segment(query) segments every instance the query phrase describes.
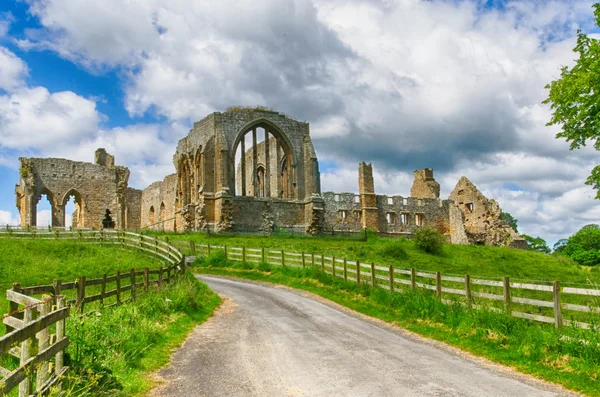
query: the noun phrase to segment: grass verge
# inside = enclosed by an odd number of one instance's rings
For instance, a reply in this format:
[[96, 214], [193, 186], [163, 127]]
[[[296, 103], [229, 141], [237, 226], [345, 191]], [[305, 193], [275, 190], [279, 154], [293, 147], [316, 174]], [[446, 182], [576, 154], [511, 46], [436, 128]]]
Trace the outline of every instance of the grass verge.
[[447, 275], [461, 275], [468, 274], [481, 277], [499, 277], [508, 276], [512, 279], [543, 280], [551, 281], [559, 280], [563, 283], [587, 283], [600, 284], [600, 266], [592, 267], [579, 265], [570, 259], [559, 255], [548, 255], [541, 253], [503, 247], [468, 245], [459, 245], [445, 244], [440, 253], [432, 254], [425, 252], [417, 247], [414, 241], [401, 238], [382, 238], [370, 233], [366, 241], [352, 239], [305, 236], [290, 236], [230, 235], [191, 233], [167, 233], [163, 235], [156, 232], [151, 233], [167, 239], [189, 255], [189, 241], [195, 241], [202, 244], [223, 245], [231, 247], [264, 248], [268, 250], [313, 253], [367, 263], [373, 262], [380, 265], [392, 265], [396, 268], [413, 268], [424, 271], [439, 271]]
[[474, 354], [514, 368], [520, 371], [591, 396], [600, 396], [600, 334], [569, 327], [559, 330], [549, 325], [536, 323], [488, 310], [470, 310], [458, 304], [448, 305], [440, 303], [430, 291], [417, 289], [391, 293], [385, 290], [343, 281], [314, 269], [298, 269], [274, 267], [264, 263], [255, 266], [227, 261], [219, 252], [207, 258], [201, 258], [196, 263], [198, 273], [231, 276], [280, 284], [311, 292], [356, 311], [385, 321], [421, 335], [452, 345]]
[[110, 396], [141, 396], [153, 386], [152, 372], [168, 363], [172, 349], [179, 346], [194, 327], [210, 317], [220, 302], [220, 298], [205, 285], [189, 274], [161, 289], [155, 289], [138, 297], [135, 303], [101, 310], [90, 315], [72, 314], [67, 324], [67, 333], [71, 342], [67, 352], [66, 363], [71, 369], [64, 383], [66, 391], [60, 395], [65, 397]]

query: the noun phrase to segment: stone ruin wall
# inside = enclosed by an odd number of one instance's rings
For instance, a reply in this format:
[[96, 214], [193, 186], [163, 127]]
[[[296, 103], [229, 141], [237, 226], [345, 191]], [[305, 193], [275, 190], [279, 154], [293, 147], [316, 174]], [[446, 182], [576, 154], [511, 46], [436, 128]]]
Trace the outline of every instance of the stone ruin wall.
[[[22, 225], [35, 224], [35, 206], [41, 194], [47, 194], [53, 206], [53, 226], [63, 226], [65, 197], [74, 193], [82, 209], [74, 221], [77, 226], [101, 228], [106, 208], [111, 211], [117, 228], [137, 229], [146, 228], [171, 231], [198, 230], [211, 225], [211, 230], [220, 229], [242, 232], [268, 231], [275, 227], [301, 232], [313, 233], [324, 230], [359, 232], [366, 227], [387, 236], [411, 235], [418, 227], [433, 227], [445, 234], [451, 243], [466, 244], [506, 245], [523, 248], [524, 241], [500, 218], [500, 208], [494, 200], [489, 200], [466, 178], [461, 178], [448, 200], [440, 199], [440, 186], [433, 177], [433, 169], [415, 170], [410, 197], [379, 195], [375, 194], [372, 164], [359, 163], [358, 181], [359, 193], [321, 193], [317, 158], [309, 134], [308, 123], [299, 122], [277, 112], [261, 109], [236, 109], [222, 113], [216, 112], [195, 123], [189, 134], [179, 141], [174, 158], [176, 172], [140, 191], [128, 187], [129, 169], [115, 165], [115, 158], [102, 149], [96, 151], [94, 164], [58, 159], [21, 159], [21, 183], [16, 187], [17, 205], [20, 209]], [[245, 196], [241, 194], [241, 165], [235, 166], [235, 145], [244, 134], [263, 127], [272, 131], [269, 141], [269, 173], [270, 197], [255, 196], [255, 169], [254, 152], [251, 144], [243, 156], [246, 172]], [[281, 198], [281, 161], [286, 150], [291, 156], [288, 178], [290, 189], [289, 198]], [[256, 166], [267, 165], [264, 140], [256, 145]]]
[[[140, 212], [141, 216], [141, 222], [142, 228], [154, 230], [176, 231], [175, 206], [177, 178], [177, 174], [172, 174], [165, 177], [163, 181], [155, 182], [142, 191]], [[151, 219], [151, 207], [153, 210], [155, 219]], [[164, 220], [164, 224], [159, 222]]]
[[[269, 139], [269, 185], [270, 187], [269, 192], [265, 191], [266, 197], [278, 198], [282, 197], [281, 177], [280, 164], [283, 155], [282, 151], [279, 147], [275, 138]], [[252, 149], [248, 149], [245, 154], [246, 178], [245, 185], [246, 196], [254, 196], [254, 186], [253, 181], [255, 174], [253, 167], [253, 153]], [[266, 160], [265, 141], [257, 143], [257, 166], [261, 166], [266, 167]], [[236, 181], [236, 194], [241, 197], [242, 187], [242, 183], [241, 178]], [[236, 168], [236, 173], [241, 175], [241, 161]]]
[[459, 181], [454, 189], [450, 194], [450, 198], [463, 215], [462, 219], [454, 218], [453, 222], [461, 222], [464, 226], [466, 236], [469, 243], [476, 244], [507, 246], [527, 249], [527, 243], [505, 222], [501, 218], [501, 210], [497, 202], [484, 196], [476, 187], [473, 183], [463, 176]]
[[[135, 215], [127, 219], [128, 205], [128, 197], [136, 197], [135, 189], [128, 189], [129, 170], [125, 167], [114, 166], [114, 158], [106, 153], [104, 149], [99, 149], [96, 153], [96, 159], [101, 159], [101, 164], [87, 163], [55, 158], [20, 158], [20, 183], [14, 188], [21, 217], [21, 226], [37, 226], [37, 204], [43, 194], [47, 196], [52, 208], [52, 227], [65, 227], [65, 207], [71, 195], [75, 197], [77, 210], [74, 216], [73, 224], [77, 227], [100, 229], [107, 209], [111, 212], [113, 220], [118, 228], [139, 228]], [[135, 202], [130, 209], [135, 212]]]

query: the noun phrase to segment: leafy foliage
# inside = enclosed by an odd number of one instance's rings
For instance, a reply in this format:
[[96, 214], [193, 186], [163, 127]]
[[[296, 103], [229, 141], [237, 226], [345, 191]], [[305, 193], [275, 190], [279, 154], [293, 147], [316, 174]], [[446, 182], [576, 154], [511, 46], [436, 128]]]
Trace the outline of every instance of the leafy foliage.
[[582, 265], [593, 266], [600, 264], [600, 228], [596, 225], [587, 225], [569, 238], [563, 250], [563, 254], [571, 258]]
[[551, 251], [547, 244], [545, 240], [540, 237], [533, 237], [522, 233], [521, 237], [526, 240], [528, 244], [528, 248], [531, 250], [548, 254]]
[[554, 244], [553, 249], [553, 253], [558, 254], [562, 254], [564, 249], [566, 246], [568, 239], [560, 239]]
[[[545, 87], [549, 90], [549, 97], [542, 103], [546, 104], [550, 103], [553, 111], [552, 117], [547, 125], [562, 125], [562, 131], [557, 134], [556, 138], [565, 138], [570, 144], [571, 150], [586, 146], [587, 140], [592, 141], [595, 149], [600, 151], [600, 41], [585, 34], [578, 30], [577, 35], [577, 43], [573, 51], [579, 55], [575, 65], [570, 69], [566, 66], [562, 67], [560, 78], [552, 82]], [[592, 170], [591, 175], [587, 178], [586, 183], [598, 191], [596, 197], [600, 199], [600, 164]], [[593, 7], [597, 26], [600, 26], [600, 3], [596, 3]]]
[[440, 254], [446, 241], [443, 235], [435, 229], [427, 227], [417, 229], [414, 233], [414, 239], [416, 246], [428, 253], [433, 254]]
[[518, 219], [514, 218], [511, 214], [506, 212], [502, 212], [501, 215], [501, 220], [505, 221], [514, 231], [518, 233]]

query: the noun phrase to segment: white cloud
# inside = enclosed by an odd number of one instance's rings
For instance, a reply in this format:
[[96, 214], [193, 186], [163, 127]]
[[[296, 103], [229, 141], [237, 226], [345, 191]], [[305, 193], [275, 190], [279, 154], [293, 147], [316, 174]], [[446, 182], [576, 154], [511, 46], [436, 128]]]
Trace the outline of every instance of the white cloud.
[[18, 149], [29, 148], [42, 148], [57, 145], [68, 145], [90, 136], [97, 131], [101, 116], [97, 110], [95, 102], [82, 97], [70, 91], [51, 93], [44, 87], [27, 88], [23, 87], [8, 95], [0, 96], [0, 143], [5, 147]]
[[4, 210], [0, 210], [0, 227], [8, 225], [10, 226], [14, 226], [19, 225], [20, 221], [18, 217], [18, 216], [13, 215], [13, 213]]
[[[408, 194], [414, 168], [433, 167], [446, 195], [463, 174], [521, 219], [524, 232], [551, 236], [574, 231], [596, 214], [594, 197], [582, 183], [598, 157], [592, 149], [569, 152], [566, 142], [553, 138], [558, 130], [544, 126], [550, 117], [549, 107], [540, 103], [547, 96], [544, 86], [559, 75], [559, 67], [572, 64], [575, 31], [591, 28], [593, 0], [541, 1], [506, 1], [502, 10], [484, 9], [480, 1], [257, 0], [201, 2], [186, 0], [151, 0], [144, 2], [53, 0], [29, 0], [31, 14], [38, 17], [43, 27], [20, 42], [24, 48], [46, 48], [97, 72], [111, 67], [121, 71], [125, 81], [125, 107], [131, 115], [153, 114], [166, 117], [168, 124], [131, 126], [106, 130], [98, 126], [100, 116], [89, 98], [72, 98], [72, 103], [88, 104], [87, 111], [63, 118], [68, 126], [49, 116], [70, 113], [47, 111], [50, 125], [70, 136], [70, 119], [77, 120], [81, 142], [45, 151], [87, 160], [98, 145], [116, 153], [118, 162], [132, 166], [135, 183], [144, 184], [172, 170], [171, 159], [176, 139], [185, 133], [185, 124], [232, 105], [266, 105], [310, 123], [320, 160], [334, 159], [339, 166], [322, 174], [323, 190], [357, 191], [357, 161], [373, 161], [377, 192]], [[35, 129], [37, 112], [24, 113], [35, 117], [14, 123], [15, 131]], [[16, 95], [25, 95], [34, 104], [32, 89], [5, 97], [4, 108]], [[47, 93], [41, 103], [46, 105], [54, 94]], [[30, 145], [25, 138], [21, 147]]]
[[[27, 65], [13, 53], [4, 47], [0, 47], [0, 90], [10, 91], [23, 85], [23, 82], [28, 73]], [[0, 37], [2, 37], [2, 25], [0, 22]]]

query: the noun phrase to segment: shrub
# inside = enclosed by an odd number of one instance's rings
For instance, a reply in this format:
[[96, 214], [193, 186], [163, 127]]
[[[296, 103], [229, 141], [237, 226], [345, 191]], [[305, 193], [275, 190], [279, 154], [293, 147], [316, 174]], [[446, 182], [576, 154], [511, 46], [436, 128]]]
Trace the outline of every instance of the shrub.
[[380, 255], [388, 258], [398, 260], [407, 259], [408, 255], [404, 246], [404, 241], [400, 240], [384, 245], [379, 251]]
[[445, 243], [445, 239], [443, 235], [436, 230], [432, 228], [426, 227], [418, 229], [414, 232], [414, 241], [417, 247], [423, 250], [428, 253], [433, 254], [440, 254]]

